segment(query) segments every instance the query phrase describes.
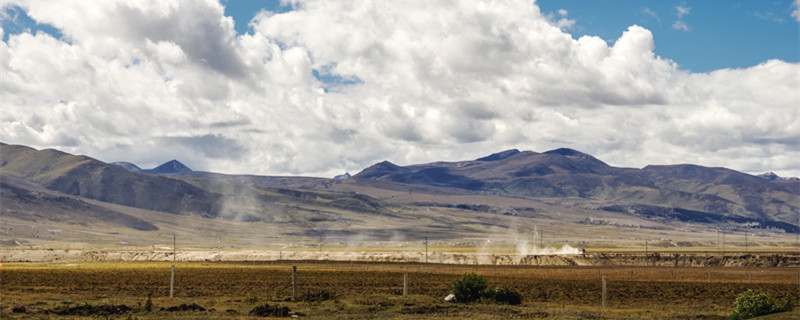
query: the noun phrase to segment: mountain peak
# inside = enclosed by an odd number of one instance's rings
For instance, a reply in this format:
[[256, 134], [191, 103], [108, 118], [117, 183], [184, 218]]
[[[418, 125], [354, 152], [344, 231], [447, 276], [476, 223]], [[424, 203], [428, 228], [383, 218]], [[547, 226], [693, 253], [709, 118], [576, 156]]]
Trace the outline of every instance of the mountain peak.
[[383, 161], [365, 169], [354, 176], [354, 177], [359, 178], [367, 178], [365, 179], [375, 178], [391, 174], [398, 173], [404, 173], [409, 171], [408, 169], [399, 166], [388, 161]]
[[560, 149], [556, 149], [544, 152], [544, 154], [554, 154], [566, 156], [587, 156], [589, 155], [576, 150], [568, 148], [558, 148]]
[[335, 180], [343, 180], [350, 179], [352, 176], [348, 173], [350, 172], [347, 172], [341, 175], [338, 175], [333, 178]]
[[145, 172], [157, 174], [172, 174], [193, 171], [183, 164], [178, 161], [173, 159], [173, 160], [167, 162], [153, 169], [149, 170], [145, 170]]
[[800, 178], [792, 177], [783, 177], [779, 176], [773, 172], [769, 172], [761, 174], [756, 176], [767, 180], [780, 180], [778, 181], [785, 180], [790, 180], [795, 181], [800, 180]]
[[607, 164], [591, 155], [573, 149], [567, 148], [560, 148], [544, 152], [544, 154], [549, 155], [558, 155], [574, 159], [576, 158], [582, 160], [587, 160], [601, 166], [607, 166]]
[[769, 180], [779, 180], [782, 178], [773, 172], [768, 172], [766, 173], [764, 173], [756, 176]]
[[475, 160], [478, 161], [496, 161], [505, 159], [520, 153], [521, 152], [517, 149], [512, 149], [508, 150], [492, 154], [488, 156], [477, 159]]

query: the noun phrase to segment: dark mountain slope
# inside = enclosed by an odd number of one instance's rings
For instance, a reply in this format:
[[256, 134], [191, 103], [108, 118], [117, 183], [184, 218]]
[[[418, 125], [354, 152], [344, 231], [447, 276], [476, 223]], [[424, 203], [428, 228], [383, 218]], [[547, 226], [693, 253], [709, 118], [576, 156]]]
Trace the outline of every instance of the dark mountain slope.
[[220, 196], [179, 180], [161, 176], [148, 175], [131, 172], [119, 166], [104, 163], [88, 157], [71, 155], [55, 150], [35, 150], [26, 146], [0, 146], [1, 159], [0, 169], [5, 174], [29, 180], [49, 189], [71, 195], [144, 209], [174, 213], [193, 213], [205, 216], [215, 216], [220, 212], [216, 202]]
[[0, 174], [0, 201], [2, 205], [0, 212], [3, 216], [28, 221], [48, 220], [53, 221], [67, 221], [72, 224], [94, 224], [98, 222], [102, 222], [143, 231], [154, 231], [159, 229], [152, 224], [136, 217], [120, 212], [101, 207], [84, 201], [79, 198], [62, 194], [39, 187], [22, 179]]
[[[382, 202], [364, 195], [321, 191], [300, 191], [286, 188], [305, 186], [323, 189], [335, 181], [330, 179], [244, 176], [234, 176], [186, 171], [167, 176], [131, 172], [117, 165], [107, 164], [88, 157], [76, 156], [53, 150], [37, 150], [19, 146], [1, 146], [0, 151], [3, 155], [0, 165], [3, 174], [38, 187], [72, 196], [147, 210], [180, 214], [194, 214], [204, 217], [250, 222], [260, 221], [281, 223], [308, 224], [310, 219], [319, 219], [318, 216], [339, 216], [341, 212], [373, 215], [377, 216], [391, 214]], [[20, 200], [30, 197], [22, 192], [15, 192]], [[176, 168], [177, 160], [168, 168]], [[325, 218], [332, 221], [337, 223], [338, 219]]]

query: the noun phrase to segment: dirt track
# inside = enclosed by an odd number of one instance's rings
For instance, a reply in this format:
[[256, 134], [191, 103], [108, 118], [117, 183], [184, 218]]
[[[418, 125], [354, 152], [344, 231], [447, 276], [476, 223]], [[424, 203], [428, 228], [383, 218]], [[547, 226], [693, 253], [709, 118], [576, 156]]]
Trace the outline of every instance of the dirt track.
[[[800, 267], [800, 254], [792, 253], [672, 253], [666, 254], [652, 253], [648, 255], [638, 253], [600, 253], [569, 255], [529, 255], [434, 252], [428, 255], [428, 262], [440, 264], [483, 265], [577, 266], [650, 266], [673, 267]], [[309, 260], [379, 262], [425, 262], [425, 254], [420, 252], [340, 252], [237, 250], [226, 251], [206, 250], [192, 250], [188, 251], [178, 251], [175, 260], [180, 261], [252, 261]], [[173, 252], [168, 250], [96, 250], [6, 249], [0, 251], [0, 262], [71, 262], [94, 261], [173, 261]]]

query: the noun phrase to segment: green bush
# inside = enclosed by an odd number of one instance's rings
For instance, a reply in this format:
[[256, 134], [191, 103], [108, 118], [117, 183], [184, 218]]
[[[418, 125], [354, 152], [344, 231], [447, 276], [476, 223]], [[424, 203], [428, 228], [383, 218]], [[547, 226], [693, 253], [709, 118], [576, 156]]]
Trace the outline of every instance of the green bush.
[[792, 297], [787, 294], [784, 298], [777, 302], [773, 305], [773, 312], [777, 313], [779, 312], [783, 312], [790, 311], [794, 309], [794, 299], [792, 299]]
[[504, 288], [496, 287], [489, 290], [485, 291], [484, 296], [486, 298], [492, 300], [497, 303], [513, 305], [519, 305], [522, 301], [522, 297], [520, 293], [508, 288]]
[[452, 285], [452, 293], [454, 294], [457, 301], [466, 303], [475, 301], [483, 295], [483, 291], [487, 288], [488, 284], [487, 279], [474, 273], [470, 273], [468, 274], [464, 274], [461, 278], [454, 281]]
[[788, 311], [794, 308], [794, 304], [792, 298], [788, 295], [778, 302], [774, 302], [772, 298], [767, 294], [760, 291], [756, 291], [749, 289], [738, 296], [734, 304], [734, 310], [731, 318], [735, 320], [742, 319], [747, 319], [768, 314]]

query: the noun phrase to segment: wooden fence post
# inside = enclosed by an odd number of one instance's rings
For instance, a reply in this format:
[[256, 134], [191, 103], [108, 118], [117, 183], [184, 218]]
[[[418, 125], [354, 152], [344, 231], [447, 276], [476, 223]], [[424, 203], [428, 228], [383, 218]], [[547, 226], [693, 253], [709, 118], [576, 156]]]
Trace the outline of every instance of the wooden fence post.
[[173, 297], [174, 287], [175, 269], [175, 267], [174, 263], [171, 267], [171, 271], [170, 286], [170, 299], [174, 298]]
[[403, 296], [406, 297], [407, 297], [408, 293], [408, 274], [404, 274], [403, 289]]
[[298, 267], [294, 266], [292, 268], [292, 300], [295, 301], [296, 301], [297, 297], [297, 268]]
[[708, 283], [711, 283], [711, 273], [712, 272], [708, 271]]
[[602, 277], [602, 308], [604, 309], [606, 308], [607, 296], [607, 286], [606, 277], [604, 274]]

